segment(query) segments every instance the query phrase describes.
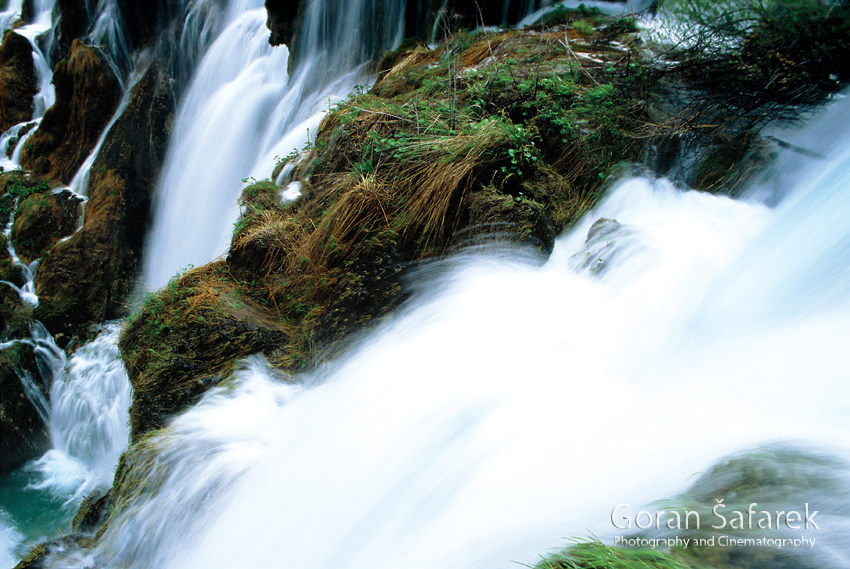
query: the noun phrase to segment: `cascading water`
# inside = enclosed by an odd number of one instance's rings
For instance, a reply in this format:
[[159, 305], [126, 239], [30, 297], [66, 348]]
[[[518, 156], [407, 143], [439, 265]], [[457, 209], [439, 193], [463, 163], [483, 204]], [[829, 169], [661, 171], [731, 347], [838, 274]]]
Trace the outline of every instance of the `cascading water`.
[[[0, 486], [0, 502], [11, 509], [7, 512], [0, 508], [0, 561], [4, 567], [13, 565], [16, 554], [26, 553], [23, 543], [46, 539], [59, 527], [67, 527], [81, 500], [92, 491], [110, 487], [120, 453], [127, 447], [129, 436], [127, 410], [130, 404], [130, 384], [118, 353], [117, 341], [121, 325], [114, 323], [108, 324], [96, 339], [77, 350], [67, 363], [63, 351], [56, 347], [51, 336], [43, 326], [36, 322], [32, 328], [32, 339], [14, 340], [8, 343], [23, 342], [34, 348], [41, 375], [51, 384], [49, 405], [45, 408], [53, 446], [44, 456], [5, 478]], [[16, 500], [6, 499], [11, 493]]]
[[[233, 1], [222, 16], [226, 26], [203, 57], [181, 104], [155, 199], [152, 228], [146, 247], [143, 280], [148, 289], [162, 286], [179, 270], [191, 264], [201, 264], [226, 251], [239, 212], [237, 200], [246, 177], [266, 178], [273, 169], [277, 158], [305, 145], [310, 131], [315, 131], [327, 106], [348, 94], [356, 83], [367, 81], [362, 68], [376, 50], [384, 49], [401, 39], [403, 8], [399, 3], [318, 1], [308, 3], [298, 50], [298, 65], [293, 77], [287, 76], [288, 49], [269, 47], [265, 12], [260, 1]], [[390, 22], [377, 34], [348, 24], [353, 21], [364, 22]]]
[[[419, 293], [401, 314], [365, 340], [344, 359], [294, 384], [284, 382], [258, 358], [247, 359], [232, 386], [214, 391], [162, 433], [134, 451], [140, 492], [120, 510], [97, 549], [81, 559], [56, 559], [55, 566], [205, 567], [344, 566], [503, 566], [515, 561], [530, 563], [565, 536], [611, 535], [610, 509], [624, 501], [638, 506], [683, 490], [689, 477], [726, 454], [777, 440], [801, 441], [840, 457], [848, 456], [847, 359], [850, 246], [847, 231], [850, 160], [845, 139], [831, 145], [830, 160], [791, 167], [794, 154], [786, 151], [786, 167], [743, 201], [679, 190], [665, 182], [639, 178], [621, 184], [598, 209], [559, 242], [545, 266], [527, 251], [495, 246], [423, 268], [414, 277]], [[193, 2], [181, 42], [189, 60], [207, 50], [183, 100], [163, 176], [144, 270], [148, 286], [159, 286], [186, 264], [204, 262], [227, 247], [241, 178], [268, 176], [276, 157], [303, 145], [327, 104], [364, 80], [361, 65], [377, 47], [394, 43], [401, 26], [388, 26], [373, 45], [362, 46], [350, 21], [363, 21], [371, 3], [311, 2], [295, 75], [287, 77], [287, 49], [268, 47], [261, 2]], [[109, 481], [127, 436], [128, 385], [116, 353], [114, 327], [56, 370], [49, 413], [54, 450], [33, 465], [39, 477], [20, 486], [22, 492], [38, 487], [69, 503]], [[14, 526], [10, 515], [0, 509], [0, 567], [15, 563], [12, 549], [50, 534]], [[812, 556], [823, 567], [848, 566], [846, 519], [838, 521]], [[827, 122], [847, 125], [847, 103]], [[826, 155], [802, 134], [793, 143]], [[401, 22], [397, 6], [376, 20]], [[585, 236], [598, 218], [618, 220], [599, 224], [585, 244]], [[347, 17], [328, 17], [330, 9], [351, 10]], [[99, 19], [106, 38], [116, 23]], [[773, 190], [776, 185], [796, 188], [786, 196]]]
[[[52, 39], [52, 22], [51, 15], [54, 4], [54, 0], [40, 0], [35, 2], [34, 11], [36, 15], [33, 21], [15, 29], [15, 32], [27, 38], [33, 47], [33, 60], [40, 88], [34, 100], [34, 112], [32, 118], [37, 124], [48, 108], [53, 105], [55, 98], [55, 91], [52, 84], [52, 70], [45, 56], [49, 52]], [[22, 124], [13, 126], [0, 137], [0, 165], [5, 169], [18, 168], [20, 156], [27, 138], [36, 130], [32, 127], [24, 136], [18, 136], [20, 130], [32, 120]], [[6, 30], [20, 18], [22, 1], [9, 2], [5, 12], [0, 13], [0, 30]], [[15, 145], [11, 158], [7, 158], [6, 152], [11, 143]]]
[[[418, 293], [402, 313], [364, 340], [344, 358], [293, 385], [280, 380], [261, 360], [248, 359], [232, 385], [214, 390], [134, 454], [137, 498], [125, 504], [96, 549], [78, 565], [145, 567], [388, 567], [505, 566], [532, 562], [567, 536], [613, 538], [611, 511], [621, 503], [639, 507], [684, 491], [690, 477], [729, 453], [785, 441], [846, 461], [850, 456], [848, 333], [850, 329], [850, 233], [850, 138], [821, 137], [826, 125], [848, 125], [850, 99], [844, 99], [802, 133], [781, 135], [796, 146], [829, 157], [815, 160], [783, 149], [779, 168], [741, 200], [678, 189], [667, 181], [637, 178], [623, 182], [571, 232], [560, 238], [548, 262], [508, 247], [492, 246], [424, 267], [413, 278]], [[821, 509], [821, 530], [804, 532], [818, 544], [805, 552], [807, 566], [843, 568], [850, 562], [847, 492], [826, 494], [804, 480], [802, 492], [787, 507]], [[780, 203], [772, 209], [756, 198], [767, 196]], [[846, 464], [833, 475], [847, 480]]]
[[53, 449], [33, 465], [43, 474], [43, 481], [34, 488], [51, 490], [75, 504], [93, 490], [104, 486], [109, 487], [120, 455], [127, 446], [129, 438], [127, 410], [130, 404], [130, 385], [117, 348], [117, 340], [121, 325], [113, 322], [107, 326], [94, 341], [77, 350], [64, 370], [59, 366], [51, 390], [50, 426]]

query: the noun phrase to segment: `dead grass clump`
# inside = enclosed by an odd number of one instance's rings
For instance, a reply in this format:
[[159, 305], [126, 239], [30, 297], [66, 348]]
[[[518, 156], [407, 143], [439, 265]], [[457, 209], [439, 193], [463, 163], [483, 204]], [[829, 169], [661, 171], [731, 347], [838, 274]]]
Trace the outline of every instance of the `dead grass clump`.
[[402, 230], [402, 234], [417, 241], [422, 246], [443, 245], [457, 227], [466, 197], [476, 180], [475, 173], [487, 167], [495, 158], [500, 147], [510, 144], [510, 138], [498, 120], [484, 120], [473, 134], [452, 136], [414, 142], [398, 150], [403, 160], [398, 164], [399, 172], [396, 178], [401, 192], [407, 197], [401, 215], [407, 222]]

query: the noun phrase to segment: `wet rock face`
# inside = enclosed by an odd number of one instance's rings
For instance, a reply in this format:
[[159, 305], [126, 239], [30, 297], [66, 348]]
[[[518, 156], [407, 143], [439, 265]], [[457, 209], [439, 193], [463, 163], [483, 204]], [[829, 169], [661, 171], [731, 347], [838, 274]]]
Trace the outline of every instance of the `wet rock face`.
[[32, 55], [32, 46], [26, 38], [8, 29], [4, 34], [2, 44], [0, 48], [0, 132], [4, 132], [13, 125], [29, 120], [32, 116], [34, 108], [33, 103], [33, 98], [38, 92], [38, 85]]
[[472, 196], [469, 206], [469, 220], [463, 231], [458, 234], [456, 241], [458, 245], [470, 244], [494, 238], [531, 245], [547, 256], [553, 251], [556, 234], [554, 224], [541, 206], [533, 201], [519, 196], [499, 195], [491, 191], [481, 191]]
[[118, 81], [98, 49], [86, 46], [76, 38], [72, 43], [69, 56], [58, 63], [54, 70], [53, 81], [56, 91], [56, 102], [46, 113], [39, 127], [29, 140], [21, 155], [21, 165], [39, 175], [56, 179], [69, 183], [85, 159], [94, 147], [101, 133], [117, 108], [121, 97], [121, 89]]
[[19, 258], [28, 264], [37, 259], [51, 246], [62, 238], [71, 235], [76, 230], [81, 211], [82, 199], [68, 190], [57, 193], [46, 192], [33, 194], [22, 201], [16, 210], [11, 236], [15, 251]]
[[266, 24], [271, 33], [269, 39], [269, 43], [274, 46], [285, 44], [288, 46], [292, 46], [298, 20], [299, 4], [299, 0], [266, 0], [265, 5], [268, 14]]
[[59, 10], [59, 19], [56, 29], [56, 39], [51, 57], [56, 61], [66, 56], [70, 50], [73, 40], [80, 38], [85, 34], [91, 22], [86, 0], [57, 0], [57, 6]]
[[84, 498], [77, 513], [72, 520], [72, 531], [88, 534], [95, 534], [103, 525], [112, 502], [113, 490], [110, 488], [96, 490]]
[[19, 378], [19, 373], [25, 370], [36, 379], [45, 398], [48, 394], [47, 387], [40, 381], [32, 348], [19, 344], [0, 351], [0, 474], [7, 472], [19, 467], [29, 460], [39, 457], [50, 448], [50, 438], [47, 426], [28, 397]]
[[160, 66], [154, 63], [135, 87], [127, 108], [111, 129], [91, 169], [89, 195], [83, 228], [68, 240], [58, 243], [48, 251], [36, 276], [36, 289], [40, 302], [35, 314], [52, 332], [70, 335], [78, 328], [91, 323], [123, 316], [126, 310], [125, 299], [134, 284], [142, 248], [151, 198], [173, 118], [175, 103], [169, 80]]

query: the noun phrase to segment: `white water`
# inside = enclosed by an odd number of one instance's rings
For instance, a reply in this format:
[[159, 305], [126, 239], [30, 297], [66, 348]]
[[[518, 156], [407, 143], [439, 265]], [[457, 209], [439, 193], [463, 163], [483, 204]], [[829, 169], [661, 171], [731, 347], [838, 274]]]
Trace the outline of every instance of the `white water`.
[[[425, 267], [413, 277], [418, 294], [401, 314], [368, 336], [346, 357], [292, 386], [255, 359], [247, 361], [234, 386], [215, 390], [153, 440], [136, 456], [140, 499], [126, 507], [83, 566], [94, 560], [111, 567], [510, 567], [564, 544], [562, 537], [613, 536], [611, 509], [625, 502], [637, 508], [683, 491], [692, 476], [730, 453], [783, 441], [850, 459], [850, 358], [846, 357], [850, 339], [850, 139], [824, 136], [832, 124], [848, 124], [848, 99], [790, 140], [799, 147], [831, 155], [825, 160], [804, 159], [783, 150], [778, 171], [750, 193], [781, 201], [777, 207], [676, 189], [666, 181], [638, 178], [625, 181], [573, 231], [559, 239], [551, 258], [540, 267], [527, 252], [496, 246]], [[840, 513], [818, 537], [818, 547], [806, 553], [817, 566], [843, 568], [850, 563], [848, 520]], [[813, 492], [796, 494], [794, 505], [846, 512], [849, 505]], [[599, 217], [616, 219], [621, 225], [603, 239], [584, 244], [589, 227]]]
[[82, 499], [94, 491], [108, 489], [111, 485], [118, 459], [129, 443], [128, 411], [131, 399], [130, 384], [116, 345], [121, 324], [108, 323], [97, 338], [79, 348], [67, 362], [63, 351], [56, 346], [47, 330], [37, 321], [32, 326], [32, 338], [10, 341], [29, 344], [34, 348], [40, 373], [50, 387], [50, 400], [42, 400], [42, 410], [49, 428], [53, 447], [40, 458], [29, 463], [17, 474], [9, 478], [7, 484], [20, 484], [13, 479], [25, 475], [30, 482], [20, 489], [13, 509], [30, 512], [25, 503], [34, 502], [33, 508], [54, 507], [60, 512], [42, 512], [46, 522], [31, 513], [16, 518], [0, 508], [0, 567], [10, 567], [28, 551], [26, 544], [50, 539], [54, 531], [66, 529]]
[[[142, 280], [149, 289], [159, 287], [186, 265], [200, 265], [226, 252], [239, 211], [237, 201], [247, 177], [261, 179], [271, 175], [277, 157], [287, 156], [291, 150], [301, 148], [316, 129], [328, 106], [346, 96], [357, 82], [367, 82], [362, 66], [371, 53], [363, 44], [387, 48], [401, 38], [403, 7], [396, 6], [379, 15], [374, 2], [362, 1], [341, 3], [326, 0], [311, 2], [306, 12], [300, 62], [293, 78], [287, 77], [288, 48], [269, 46], [266, 13], [260, 0], [233, 2], [222, 19], [227, 23], [201, 60], [179, 110], [153, 208], [153, 225], [147, 244]], [[350, 22], [373, 22], [378, 18], [390, 23], [383, 33], [359, 29]]]
[[129, 443], [128, 411], [131, 398], [131, 388], [116, 345], [121, 325], [113, 322], [107, 326], [96, 339], [77, 350], [66, 366], [59, 366], [51, 389], [50, 430], [53, 448], [34, 464], [44, 478], [36, 489], [47, 489], [76, 506], [85, 495], [96, 489], [110, 486], [119, 457]]

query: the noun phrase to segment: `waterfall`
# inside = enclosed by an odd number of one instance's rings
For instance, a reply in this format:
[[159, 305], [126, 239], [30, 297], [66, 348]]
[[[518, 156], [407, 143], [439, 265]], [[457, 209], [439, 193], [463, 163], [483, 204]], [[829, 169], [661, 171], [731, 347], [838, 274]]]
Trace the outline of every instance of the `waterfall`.
[[50, 427], [53, 448], [32, 465], [42, 476], [42, 481], [34, 489], [47, 489], [66, 499], [69, 504], [77, 505], [81, 499], [95, 489], [110, 486], [119, 457], [129, 443], [128, 409], [130, 405], [131, 389], [127, 374], [120, 359], [117, 342], [121, 327], [117, 322], [106, 326], [96, 339], [77, 350], [65, 366], [64, 353], [56, 370], [51, 390]]
[[[336, 362], [293, 383], [285, 382], [259, 358], [245, 360], [232, 385], [215, 389], [135, 452], [137, 499], [126, 504], [86, 562], [129, 567], [381, 567], [510, 566], [535, 563], [537, 556], [571, 536], [612, 539], [611, 511], [619, 504], [632, 504], [634, 510], [684, 491], [691, 477], [730, 453], [784, 441], [846, 460], [850, 455], [848, 362], [850, 235], [850, 140], [846, 131], [838, 141], [822, 134], [847, 122], [850, 99], [844, 99], [804, 131], [775, 133], [796, 146], [828, 157], [814, 160], [784, 149], [777, 168], [742, 200], [681, 189], [666, 181], [642, 177], [625, 180], [571, 231], [560, 238], [545, 265], [509, 246], [486, 246], [421, 268], [412, 278], [415, 295], [402, 311]], [[793, 498], [830, 513], [815, 549], [804, 552], [815, 566], [841, 568], [850, 560], [846, 496], [812, 491]]]
[[[346, 96], [357, 82], [367, 82], [364, 66], [376, 50], [387, 48], [401, 38], [403, 7], [392, 2], [346, 2], [327, 0], [310, 2], [305, 14], [302, 39], [298, 47], [298, 65], [291, 78], [287, 73], [289, 50], [285, 47], [270, 48], [262, 1], [230, 2], [226, 12], [214, 18], [224, 20], [224, 27], [204, 55], [179, 106], [177, 118], [153, 206], [153, 222], [146, 246], [143, 280], [148, 289], [160, 287], [182, 267], [203, 264], [226, 251], [238, 213], [237, 199], [247, 177], [264, 178], [270, 175], [277, 159], [304, 145], [330, 104]], [[367, 26], [374, 21], [390, 22], [378, 33]]]
[[26, 343], [33, 347], [41, 376], [50, 387], [50, 402], [43, 401], [53, 447], [42, 456], [0, 480], [0, 565], [9, 567], [29, 551], [25, 544], [48, 540], [57, 530], [66, 531], [82, 499], [94, 491], [107, 489], [111, 486], [119, 456], [127, 447], [129, 440], [128, 413], [131, 396], [130, 383], [118, 353], [117, 340], [121, 326], [117, 323], [108, 323], [95, 340], [82, 346], [67, 361], [64, 352], [56, 346], [47, 330], [36, 321], [31, 328], [32, 338], [13, 340], [9, 343]]

